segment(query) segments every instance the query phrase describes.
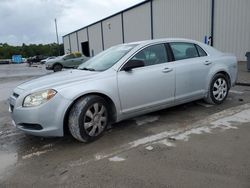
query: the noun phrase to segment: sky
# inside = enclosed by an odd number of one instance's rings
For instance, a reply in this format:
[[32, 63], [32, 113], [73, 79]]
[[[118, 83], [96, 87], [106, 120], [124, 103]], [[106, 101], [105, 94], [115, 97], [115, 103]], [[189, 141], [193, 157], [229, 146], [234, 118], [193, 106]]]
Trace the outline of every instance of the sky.
[[92, 23], [143, 1], [144, 0], [0, 0], [0, 43], [7, 43], [11, 45], [34, 44], [44, 44], [56, 42], [55, 25], [55, 17], [57, 20], [59, 39], [60, 43], [62, 43], [62, 36], [68, 33]]

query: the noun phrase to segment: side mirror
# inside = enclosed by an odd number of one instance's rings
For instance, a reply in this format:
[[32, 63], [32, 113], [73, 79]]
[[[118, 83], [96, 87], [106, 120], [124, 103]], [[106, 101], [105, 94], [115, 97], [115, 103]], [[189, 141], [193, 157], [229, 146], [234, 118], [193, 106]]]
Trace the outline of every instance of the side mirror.
[[122, 70], [127, 71], [129, 71], [135, 68], [144, 67], [145, 65], [143, 61], [141, 60], [129, 60], [124, 66], [122, 69]]

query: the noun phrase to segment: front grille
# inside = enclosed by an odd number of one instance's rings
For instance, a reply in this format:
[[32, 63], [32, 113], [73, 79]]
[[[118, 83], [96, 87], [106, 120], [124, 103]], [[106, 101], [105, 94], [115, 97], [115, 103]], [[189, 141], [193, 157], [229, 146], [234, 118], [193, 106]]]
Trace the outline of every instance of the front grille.
[[15, 98], [18, 98], [19, 96], [20, 95], [14, 92], [13, 95]]
[[16, 101], [19, 96], [20, 95], [15, 92], [14, 91], [11, 97], [10, 95], [9, 101], [10, 107], [9, 108], [10, 112], [13, 112], [15, 103], [16, 103]]
[[11, 112], [13, 112], [14, 106], [10, 104], [10, 108]]

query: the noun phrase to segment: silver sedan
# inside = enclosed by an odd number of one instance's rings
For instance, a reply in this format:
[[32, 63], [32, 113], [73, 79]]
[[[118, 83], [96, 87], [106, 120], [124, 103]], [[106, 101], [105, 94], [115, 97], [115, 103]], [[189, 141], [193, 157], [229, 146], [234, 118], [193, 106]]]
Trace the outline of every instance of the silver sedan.
[[14, 125], [19, 129], [29, 134], [40, 136], [63, 136], [67, 128], [75, 139], [84, 142], [91, 141], [101, 136], [108, 124], [121, 121], [136, 116], [158, 110], [199, 99], [203, 99], [209, 103], [216, 104], [220, 104], [226, 99], [229, 89], [235, 84], [237, 75], [237, 61], [235, 56], [229, 54], [225, 54], [211, 47], [193, 40], [181, 39], [159, 39], [118, 45], [110, 48], [94, 57], [83, 64], [76, 70], [70, 70], [42, 77], [24, 83], [15, 88], [13, 93], [10, 97], [10, 111], [12, 115]]

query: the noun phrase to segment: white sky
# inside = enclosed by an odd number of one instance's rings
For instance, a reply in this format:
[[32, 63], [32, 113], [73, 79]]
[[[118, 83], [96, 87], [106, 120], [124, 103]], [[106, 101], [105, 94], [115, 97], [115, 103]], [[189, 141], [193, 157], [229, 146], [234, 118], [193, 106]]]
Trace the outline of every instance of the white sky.
[[0, 43], [7, 43], [13, 45], [22, 45], [22, 43], [29, 44], [33, 43], [37, 44], [42, 43], [42, 44], [56, 42], [55, 26], [54, 19], [57, 18], [59, 36], [60, 44], [62, 41], [62, 36], [68, 33], [106, 17], [131, 6], [143, 1], [144, 0], [0, 0]]

